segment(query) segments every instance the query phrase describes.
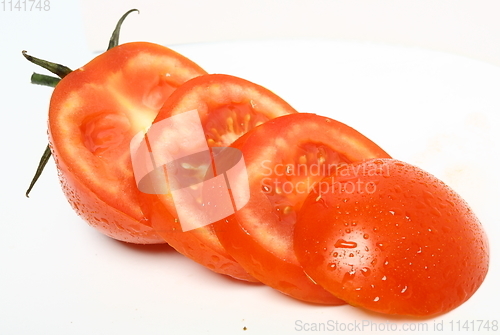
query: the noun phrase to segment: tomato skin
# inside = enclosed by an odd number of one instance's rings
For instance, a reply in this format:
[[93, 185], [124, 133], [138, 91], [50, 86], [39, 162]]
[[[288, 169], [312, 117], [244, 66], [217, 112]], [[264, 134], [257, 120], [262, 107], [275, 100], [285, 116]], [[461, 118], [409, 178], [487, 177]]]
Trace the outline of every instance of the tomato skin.
[[139, 205], [138, 192], [133, 176], [128, 143], [138, 130], [149, 126], [166, 99], [176, 88], [189, 79], [206, 73], [203, 69], [185, 57], [163, 46], [145, 42], [136, 42], [119, 45], [98, 56], [82, 67], [70, 73], [58, 83], [51, 98], [49, 113], [49, 140], [64, 192], [68, 200], [77, 213], [92, 226], [112, 238], [126, 242], [146, 244], [166, 242], [151, 228]]
[[297, 257], [309, 276], [333, 294], [350, 304], [381, 313], [428, 317], [448, 312], [469, 299], [482, 283], [488, 271], [489, 257], [489, 247], [486, 235], [478, 219], [463, 199], [441, 181], [430, 174], [412, 165], [391, 159], [378, 159], [345, 166], [330, 177], [323, 180], [307, 198], [298, 218], [294, 235], [294, 246]]
[[[312, 114], [299, 113], [276, 118], [254, 129], [233, 143], [231, 147], [241, 150], [245, 159], [250, 186], [250, 200], [245, 206], [233, 215], [214, 224], [214, 228], [222, 244], [233, 257], [253, 276], [267, 285], [297, 299], [313, 303], [334, 305], [343, 304], [343, 301], [332, 295], [307, 277], [295, 256], [292, 239], [296, 213], [299, 209], [308, 193], [308, 184], [312, 186], [323, 175], [323, 167], [334, 166], [340, 163], [375, 157], [389, 157], [387, 153], [357, 131], [332, 119]], [[310, 163], [312, 168], [318, 166], [318, 171], [299, 169]], [[295, 173], [286, 174], [286, 166], [297, 168]], [[294, 185], [295, 191], [287, 190], [287, 185]]]
[[[158, 152], [166, 151], [161, 146], [172, 146], [167, 142], [157, 142], [151, 138], [155, 125], [171, 117], [190, 111], [197, 110], [206, 141], [207, 147], [225, 147], [230, 145], [234, 140], [259, 124], [283, 115], [298, 113], [288, 103], [264, 87], [238, 77], [221, 74], [210, 74], [191, 79], [174, 92], [164, 104], [147, 135], [151, 150]], [[176, 250], [213, 271], [242, 280], [253, 282], [258, 281], [250, 275], [231, 257], [220, 243], [211, 225], [201, 227], [183, 232], [178, 213], [171, 194], [153, 195], [143, 193], [141, 197], [144, 210], [154, 229]], [[183, 138], [175, 138], [176, 143], [183, 143], [184, 148], [188, 148], [190, 143]]]

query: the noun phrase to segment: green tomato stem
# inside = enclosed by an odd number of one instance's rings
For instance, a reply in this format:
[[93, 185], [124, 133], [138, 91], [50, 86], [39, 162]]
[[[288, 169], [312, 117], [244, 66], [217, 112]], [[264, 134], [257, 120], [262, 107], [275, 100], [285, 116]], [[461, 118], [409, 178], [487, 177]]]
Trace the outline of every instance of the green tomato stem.
[[132, 9], [128, 11], [119, 19], [119, 20], [113, 32], [109, 42], [107, 50], [109, 50], [119, 44], [119, 40], [120, 30], [123, 23], [126, 17], [131, 13], [135, 11], [139, 12], [140, 11], [136, 9]]
[[72, 70], [65, 66], [55, 63], [43, 60], [32, 56], [27, 54], [27, 53], [28, 52], [23, 50], [22, 53], [25, 58], [29, 61], [44, 68], [60, 77], [61, 78], [63, 78], [72, 71]]
[[31, 83], [33, 84], [45, 86], [54, 87], [59, 83], [60, 79], [55, 77], [50, 76], [37, 73], [33, 73], [31, 77]]
[[26, 191], [25, 195], [29, 198], [29, 194], [37, 181], [42, 173], [44, 168], [51, 156], [51, 152], [50, 147], [48, 144], [41, 158], [38, 166], [34, 176], [27, 191]]

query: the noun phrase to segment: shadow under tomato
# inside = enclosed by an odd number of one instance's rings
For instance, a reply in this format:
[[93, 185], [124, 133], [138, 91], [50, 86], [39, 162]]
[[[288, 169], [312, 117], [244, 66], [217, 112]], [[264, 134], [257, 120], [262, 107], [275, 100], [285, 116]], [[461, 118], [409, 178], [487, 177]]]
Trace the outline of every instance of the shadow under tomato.
[[169, 254], [178, 252], [166, 243], [162, 244], [137, 244], [125, 242], [117, 240], [112, 240], [116, 243], [130, 250], [141, 253], [148, 254], [158, 254], [167, 253]]

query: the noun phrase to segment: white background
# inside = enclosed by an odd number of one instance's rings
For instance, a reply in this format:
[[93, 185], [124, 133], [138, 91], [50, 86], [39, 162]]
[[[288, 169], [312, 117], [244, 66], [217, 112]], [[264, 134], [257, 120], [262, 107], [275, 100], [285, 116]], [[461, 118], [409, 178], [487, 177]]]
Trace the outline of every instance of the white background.
[[[2, 171], [0, 250], [0, 334], [239, 334], [300, 334], [297, 320], [307, 323], [325, 323], [330, 320], [353, 325], [367, 320], [383, 327], [382, 323], [389, 321], [402, 328], [405, 323], [425, 323], [432, 334], [435, 325], [443, 322], [444, 330], [451, 330], [449, 321], [499, 320], [496, 302], [500, 297], [498, 255], [500, 183], [498, 178], [500, 87], [500, 28], [494, 19], [499, 11], [497, 1], [351, 1], [272, 2], [214, 1], [168, 1], [158, 5], [151, 1], [94, 2], [50, 0], [50, 11], [0, 11], [1, 67], [0, 66]], [[491, 267], [486, 281], [470, 300], [450, 313], [432, 319], [416, 320], [378, 315], [350, 307], [319, 307], [295, 301], [262, 286], [244, 284], [212, 273], [164, 246], [133, 246], [108, 239], [89, 227], [73, 213], [60, 190], [52, 161], [28, 200], [23, 195], [46, 144], [46, 117], [51, 88], [30, 85], [29, 78], [33, 71], [42, 71], [22, 58], [21, 51], [77, 68], [95, 56], [94, 51], [104, 49], [114, 24], [124, 11], [138, 6], [142, 14], [131, 13], [122, 30], [122, 41], [145, 40], [168, 45], [191, 58], [208, 71], [237, 75], [270, 88], [302, 112], [312, 112], [333, 117], [356, 128], [379, 144], [395, 157], [420, 166], [447, 182], [468, 201], [483, 223], [491, 242]], [[198, 4], [191, 10], [188, 4]]]

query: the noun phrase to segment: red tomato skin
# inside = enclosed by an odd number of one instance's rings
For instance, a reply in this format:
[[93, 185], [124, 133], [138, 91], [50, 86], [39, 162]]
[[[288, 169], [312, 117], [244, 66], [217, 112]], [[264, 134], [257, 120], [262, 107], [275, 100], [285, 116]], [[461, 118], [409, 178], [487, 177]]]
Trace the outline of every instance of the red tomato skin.
[[[108, 83], [113, 80], [113, 74], [121, 74], [125, 68], [128, 72], [128, 80], [115, 83], [123, 97], [151, 114], [139, 117], [143, 123], [152, 122], [160, 107], [153, 107], [153, 103], [159, 104], [169, 96], [176, 86], [195, 76], [207, 73], [193, 62], [172, 50], [162, 46], [145, 42], [135, 42], [119, 45], [98, 56], [84, 66], [72, 72], [60, 81], [54, 90], [50, 103], [48, 129], [49, 140], [64, 194], [76, 212], [90, 225], [111, 238], [126, 242], [142, 244], [166, 243], [153, 229], [139, 206], [139, 195], [132, 172], [128, 140], [135, 136], [135, 120], [129, 117], [130, 129], [120, 130], [123, 140], [117, 141], [108, 158], [101, 158], [86, 147], [84, 135], [80, 133], [88, 115], [103, 109], [112, 113], [121, 107], [127, 111], [127, 106], [120, 105], [120, 99], [106, 90]], [[148, 57], [163, 64], [149, 70], [134, 69], [130, 62]], [[162, 83], [160, 74], [155, 74], [156, 68], [164, 73], [172, 72], [167, 85]], [[157, 88], [149, 101], [143, 101], [145, 90]], [[119, 183], [119, 192], [108, 191]], [[95, 86], [103, 86], [102, 90], [94, 89]], [[126, 119], [121, 113], [118, 120]], [[148, 60], [141, 60], [142, 67]], [[135, 112], [129, 109], [130, 114]]]
[[222, 249], [215, 248], [202, 237], [207, 234], [211, 234], [211, 230], [210, 226], [189, 231], [183, 232], [181, 224], [165, 207], [159, 200], [156, 195], [144, 194], [141, 197], [145, 214], [151, 223], [154, 230], [178, 252], [214, 272], [231, 277], [235, 279], [252, 283], [259, 283], [259, 281], [249, 274], [231, 257]]
[[[267, 232], [252, 231], [253, 224], [249, 224], [248, 218], [252, 218], [259, 222], [255, 226], [275, 225], [274, 221], [275, 209], [262, 190], [260, 175], [265, 173], [262, 169], [253, 170], [253, 166], [259, 166], [264, 159], [281, 160], [280, 150], [291, 150], [310, 141], [332, 146], [335, 151], [349, 160], [358, 160], [369, 157], [390, 157], [387, 153], [375, 144], [355, 130], [343, 124], [332, 119], [312, 114], [301, 113], [285, 116], [270, 121], [246, 134], [231, 145], [243, 152], [250, 179], [250, 198], [249, 203], [235, 214], [214, 224], [214, 228], [222, 244], [235, 259], [253, 276], [267, 285], [296, 299], [315, 304], [334, 305], [340, 305], [345, 303], [319, 286], [305, 274], [294, 254], [292, 245], [288, 251], [283, 251], [280, 255], [268, 245], [262, 242], [257, 236]], [[262, 157], [261, 153], [273, 147], [273, 138], [277, 138], [287, 143], [287, 147], [278, 147], [272, 157]], [[290, 234], [289, 239], [293, 237], [293, 227], [288, 229]], [[306, 129], [306, 133], [301, 132], [301, 128]], [[288, 236], [283, 239], [288, 240]]]
[[[382, 313], [423, 317], [429, 317], [448, 312], [468, 300], [479, 287], [487, 274], [489, 262], [489, 249], [487, 237], [481, 224], [465, 201], [449, 187], [432, 175], [414, 166], [396, 160], [378, 159], [347, 166], [333, 176], [323, 180], [323, 190], [319, 191], [320, 184], [309, 195], [301, 209], [294, 234], [294, 244], [296, 255], [307, 273], [323, 287], [349, 304]], [[355, 184], [362, 185], [359, 189], [353, 188]]]
[[137, 244], [159, 244], [165, 242], [150, 225], [149, 221], [145, 217], [138, 219], [130, 216], [109, 205], [106, 201], [101, 200], [94, 192], [84, 185], [78, 177], [73, 174], [68, 166], [60, 161], [55, 151], [52, 151], [55, 159], [62, 189], [68, 201], [77, 214], [91, 226], [96, 229], [101, 233], [116, 240]]

